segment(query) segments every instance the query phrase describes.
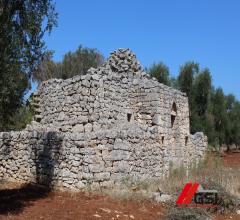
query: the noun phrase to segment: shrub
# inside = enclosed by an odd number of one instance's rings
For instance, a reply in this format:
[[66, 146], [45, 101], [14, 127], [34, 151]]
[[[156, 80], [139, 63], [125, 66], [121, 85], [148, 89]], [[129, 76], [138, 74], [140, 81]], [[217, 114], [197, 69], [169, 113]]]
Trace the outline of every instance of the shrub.
[[213, 212], [228, 213], [232, 213], [237, 211], [240, 207], [240, 199], [230, 193], [223, 187], [219, 184], [211, 180], [207, 180], [207, 181], [202, 183], [203, 188], [208, 189], [213, 189], [218, 191], [218, 196], [219, 200], [217, 206], [218, 204], [218, 207], [209, 209], [208, 211]]
[[203, 209], [195, 208], [183, 208], [174, 206], [170, 206], [167, 211], [167, 213], [165, 217], [163, 218], [166, 220], [210, 220], [211, 218], [209, 214]]

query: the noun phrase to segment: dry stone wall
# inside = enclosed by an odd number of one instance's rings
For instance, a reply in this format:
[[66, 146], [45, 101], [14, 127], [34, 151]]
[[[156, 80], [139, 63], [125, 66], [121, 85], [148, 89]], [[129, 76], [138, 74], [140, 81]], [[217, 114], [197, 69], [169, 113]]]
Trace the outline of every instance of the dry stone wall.
[[207, 144], [207, 140], [203, 133], [198, 133], [190, 136], [189, 129], [189, 117], [188, 100], [185, 94], [159, 83], [155, 79], [151, 79], [142, 69], [134, 54], [129, 49], [120, 49], [113, 52], [105, 64], [97, 69], [92, 68], [84, 75], [79, 75], [67, 80], [52, 79], [41, 84], [34, 96], [34, 104], [36, 113], [35, 119], [24, 131], [16, 132], [0, 133], [0, 178], [21, 181], [31, 181], [58, 187], [77, 188], [83, 188], [89, 186], [110, 186], [129, 176], [136, 179], [157, 178], [168, 174], [170, 164], [177, 166], [183, 165], [187, 166], [203, 157]]

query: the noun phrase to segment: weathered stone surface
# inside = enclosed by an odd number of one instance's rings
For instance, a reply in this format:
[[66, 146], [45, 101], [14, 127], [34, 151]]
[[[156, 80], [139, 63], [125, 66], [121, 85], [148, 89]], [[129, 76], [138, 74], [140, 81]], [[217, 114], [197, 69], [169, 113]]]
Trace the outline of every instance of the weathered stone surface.
[[101, 173], [95, 173], [94, 175], [94, 179], [97, 181], [106, 181], [110, 179], [110, 173], [108, 172], [103, 172]]
[[86, 124], [84, 127], [84, 131], [87, 133], [92, 131], [92, 124], [90, 123]]
[[154, 192], [156, 193], [153, 193], [152, 198], [155, 202], [161, 203], [165, 203], [170, 201], [172, 200], [172, 196], [167, 194], [162, 194], [158, 192]]
[[155, 114], [152, 120], [153, 125], [161, 125], [161, 115], [159, 114]]
[[73, 132], [77, 132], [81, 133], [84, 132], [84, 128], [83, 124], [78, 124], [74, 126], [72, 130]]
[[[201, 132], [191, 135], [189, 131], [189, 117], [188, 100], [185, 94], [159, 83], [144, 72], [135, 55], [128, 49], [120, 49], [113, 52], [105, 64], [97, 69], [90, 68], [85, 75], [77, 76], [67, 80], [53, 79], [43, 82], [39, 87], [38, 91], [34, 94], [35, 120], [28, 125], [25, 130], [18, 132], [0, 132], [0, 179], [8, 179], [26, 182], [32, 181], [53, 186], [81, 189], [90, 185], [94, 188], [111, 186], [118, 183], [127, 176], [144, 179], [158, 178], [168, 174], [170, 161], [174, 166], [189, 165], [194, 161], [198, 161], [204, 156], [207, 143], [206, 136]], [[166, 198], [158, 195], [158, 200], [165, 200]]]

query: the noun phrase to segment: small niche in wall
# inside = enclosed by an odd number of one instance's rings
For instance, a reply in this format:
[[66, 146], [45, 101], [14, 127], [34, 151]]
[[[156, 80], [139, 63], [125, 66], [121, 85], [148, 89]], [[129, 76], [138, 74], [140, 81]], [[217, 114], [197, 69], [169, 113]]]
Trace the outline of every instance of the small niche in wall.
[[188, 144], [188, 136], [186, 136], [185, 139], [185, 146], [189, 145]]
[[176, 116], [172, 115], [171, 116], [171, 128], [173, 128]]
[[175, 101], [172, 106], [171, 113], [171, 128], [173, 128], [174, 124], [177, 114], [177, 107]]
[[164, 136], [162, 136], [161, 139], [162, 144], [164, 144]]
[[132, 117], [132, 114], [131, 113], [127, 113], [127, 121], [130, 122]]
[[39, 117], [37, 117], [35, 118], [36, 122], [40, 122], [39, 123], [41, 122], [41, 118]]

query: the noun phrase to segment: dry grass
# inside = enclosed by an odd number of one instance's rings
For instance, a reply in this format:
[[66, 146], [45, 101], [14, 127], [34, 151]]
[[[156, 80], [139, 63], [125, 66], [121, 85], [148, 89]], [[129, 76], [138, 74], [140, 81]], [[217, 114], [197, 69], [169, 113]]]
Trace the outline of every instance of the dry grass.
[[129, 200], [133, 199], [136, 200], [140, 200], [149, 199], [154, 191], [153, 187], [156, 185], [152, 183], [154, 182], [142, 181], [133, 181], [130, 177], [126, 177], [116, 188], [116, 186], [112, 188], [103, 189], [102, 191], [103, 193], [108, 195], [113, 198], [123, 200]]
[[227, 167], [223, 165], [223, 161], [221, 157], [217, 155], [208, 154], [203, 161], [199, 162], [198, 165], [192, 165], [188, 170], [182, 167], [175, 169], [171, 169], [168, 177], [165, 177], [158, 180], [154, 180], [138, 181], [134, 180], [130, 177], [126, 177], [119, 186], [111, 189], [106, 189], [102, 191], [104, 193], [114, 198], [126, 200], [133, 199], [141, 200], [150, 198], [153, 192], [160, 191], [165, 194], [173, 195], [174, 199], [178, 196], [184, 186], [188, 182], [197, 182], [203, 185], [206, 189], [210, 189], [218, 186], [224, 189], [228, 193], [240, 199], [240, 167]]
[[197, 165], [192, 165], [187, 172], [183, 167], [176, 169], [172, 169], [168, 178], [162, 179], [159, 183], [162, 190], [171, 194], [178, 194], [187, 182], [198, 182], [204, 185], [210, 182], [213, 182], [222, 187], [229, 193], [236, 196], [236, 197], [240, 198], [240, 167], [231, 168], [233, 167], [227, 167], [223, 166], [223, 161], [221, 157], [217, 155], [208, 154], [203, 161], [202, 161]]

